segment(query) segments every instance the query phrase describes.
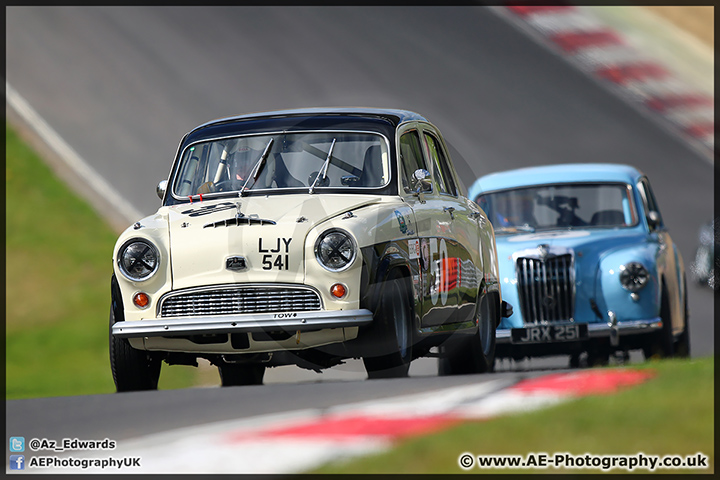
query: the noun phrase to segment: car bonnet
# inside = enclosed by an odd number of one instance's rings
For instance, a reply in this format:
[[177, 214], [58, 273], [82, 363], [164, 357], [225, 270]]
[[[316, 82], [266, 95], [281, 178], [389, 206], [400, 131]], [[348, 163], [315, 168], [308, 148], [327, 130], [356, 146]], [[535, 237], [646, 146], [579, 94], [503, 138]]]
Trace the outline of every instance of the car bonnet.
[[300, 283], [304, 282], [304, 260], [313, 254], [304, 251], [308, 232], [315, 226], [334, 216], [375, 203], [380, 200], [378, 196], [312, 195], [297, 195], [256, 196], [189, 203], [170, 207], [168, 216], [170, 236], [173, 289], [177, 289], [216, 284], [251, 282]]

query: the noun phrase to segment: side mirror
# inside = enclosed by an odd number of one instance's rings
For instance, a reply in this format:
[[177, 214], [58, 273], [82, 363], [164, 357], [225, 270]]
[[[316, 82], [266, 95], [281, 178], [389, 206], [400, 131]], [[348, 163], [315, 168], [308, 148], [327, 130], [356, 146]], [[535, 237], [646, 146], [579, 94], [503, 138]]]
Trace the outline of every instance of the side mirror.
[[163, 180], [158, 183], [158, 184], [156, 188], [156, 193], [161, 200], [164, 198], [167, 188], [167, 180]]
[[430, 192], [432, 189], [432, 183], [431, 179], [430, 172], [424, 169], [417, 169], [413, 174], [413, 185], [415, 189], [415, 193], [421, 193]]
[[656, 211], [650, 211], [647, 216], [647, 218], [648, 224], [651, 230], [656, 230], [660, 225], [660, 216], [658, 212]]

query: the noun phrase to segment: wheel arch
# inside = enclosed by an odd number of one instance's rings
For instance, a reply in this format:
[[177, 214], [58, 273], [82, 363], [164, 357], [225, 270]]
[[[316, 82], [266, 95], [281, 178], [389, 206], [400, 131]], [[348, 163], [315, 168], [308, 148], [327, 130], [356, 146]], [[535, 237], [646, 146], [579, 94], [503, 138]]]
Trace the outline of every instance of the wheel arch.
[[120, 321], [124, 321], [124, 306], [121, 291], [115, 274], [113, 273], [111, 277], [111, 308], [114, 315], [114, 324]]

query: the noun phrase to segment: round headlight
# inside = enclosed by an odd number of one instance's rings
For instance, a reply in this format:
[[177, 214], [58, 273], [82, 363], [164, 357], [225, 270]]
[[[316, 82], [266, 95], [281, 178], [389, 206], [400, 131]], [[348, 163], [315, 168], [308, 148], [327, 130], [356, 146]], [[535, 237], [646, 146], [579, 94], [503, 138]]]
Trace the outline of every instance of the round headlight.
[[640, 263], [636, 262], [631, 262], [620, 267], [619, 279], [622, 286], [627, 290], [631, 292], [636, 292], [643, 288], [647, 283], [649, 276], [647, 269]]
[[342, 230], [336, 229], [332, 229], [323, 233], [318, 239], [315, 246], [315, 254], [318, 261], [325, 269], [335, 272], [344, 270], [352, 264], [356, 255], [356, 249], [354, 241], [351, 236]]
[[160, 259], [159, 253], [156, 247], [148, 241], [143, 239], [132, 239], [127, 242], [119, 249], [117, 261], [120, 270], [125, 277], [132, 281], [143, 281], [148, 279], [156, 273], [159, 267]]

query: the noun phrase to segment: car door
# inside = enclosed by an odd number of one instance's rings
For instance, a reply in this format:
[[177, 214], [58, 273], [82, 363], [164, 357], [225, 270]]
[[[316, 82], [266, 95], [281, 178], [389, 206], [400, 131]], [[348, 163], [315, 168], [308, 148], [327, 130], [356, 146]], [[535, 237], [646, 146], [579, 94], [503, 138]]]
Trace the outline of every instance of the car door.
[[448, 295], [457, 306], [452, 318], [446, 321], [455, 323], [471, 321], [474, 317], [479, 281], [478, 269], [480, 260], [479, 244], [479, 230], [475, 211], [471, 210], [460, 192], [451, 167], [448, 154], [440, 132], [430, 126], [423, 126], [423, 136], [429, 163], [432, 168], [438, 213], [442, 219], [438, 222], [442, 240], [447, 245], [448, 254], [440, 270], [441, 282], [441, 291], [446, 290]]
[[457, 295], [455, 289], [449, 287], [447, 267], [450, 263], [452, 245], [446, 232], [450, 227], [450, 213], [443, 212], [443, 203], [437, 194], [437, 188], [433, 181], [428, 191], [418, 191], [419, 187], [412, 177], [417, 170], [426, 170], [431, 173], [432, 166], [428, 164], [425, 148], [419, 122], [404, 124], [399, 132], [398, 143], [401, 183], [399, 187], [400, 194], [413, 212], [416, 228], [416, 237], [420, 247], [420, 277], [416, 283], [419, 291], [417, 296], [420, 306], [421, 327], [431, 327], [454, 321], [457, 302]]
[[643, 207], [649, 230], [649, 241], [657, 244], [656, 265], [660, 274], [664, 276], [672, 314], [673, 331], [678, 334], [683, 328], [683, 315], [679, 292], [683, 290], [675, 255], [675, 247], [662, 219], [658, 205], [647, 178], [642, 176], [637, 185], [642, 201]]

